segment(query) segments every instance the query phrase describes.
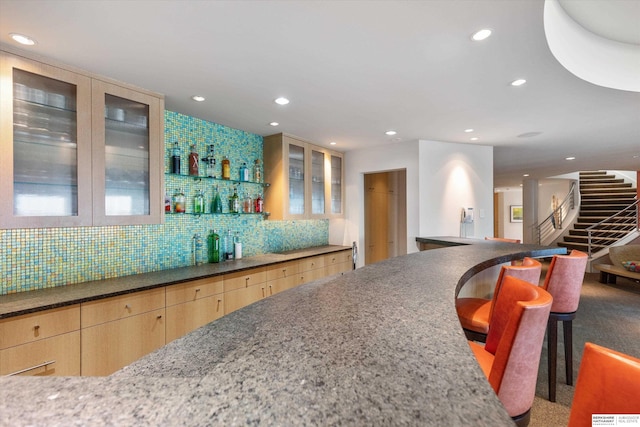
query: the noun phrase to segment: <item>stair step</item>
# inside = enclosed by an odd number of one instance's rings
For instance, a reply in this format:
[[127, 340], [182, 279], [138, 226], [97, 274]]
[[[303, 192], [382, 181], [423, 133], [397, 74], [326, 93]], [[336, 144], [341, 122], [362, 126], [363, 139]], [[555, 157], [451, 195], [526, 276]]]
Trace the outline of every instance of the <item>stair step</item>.
[[633, 186], [632, 183], [625, 183], [623, 179], [614, 179], [610, 180], [594, 182], [581, 182], [580, 187], [581, 191], [595, 188], [628, 188]]
[[[613, 237], [597, 236], [592, 237], [597, 240], [598, 244], [605, 246], [607, 246], [617, 241], [618, 239]], [[565, 236], [564, 239], [565, 242], [578, 243], [583, 243], [588, 244], [588, 237], [576, 236]]]
[[[589, 248], [588, 244], [579, 243], [573, 242], [558, 242], [558, 246], [567, 248], [568, 250], [572, 250], [574, 249], [587, 253], [589, 249]], [[592, 252], [596, 252], [607, 247], [608, 246], [592, 245]]]
[[593, 203], [593, 200], [589, 200], [588, 204], [583, 203], [580, 207], [580, 211], [605, 210], [614, 210], [618, 212], [631, 205], [625, 201], [617, 202], [613, 201], [609, 201], [606, 203]]
[[[626, 230], [630, 231], [634, 229], [636, 225], [632, 224], [607, 223], [603, 223], [600, 228], [604, 228], [617, 227], [616, 230]], [[573, 224], [575, 229], [584, 229], [590, 227], [598, 222], [593, 223], [585, 222], [577, 222]]]
[[581, 193], [581, 198], [584, 200], [590, 200], [597, 199], [609, 201], [613, 199], [616, 200], [623, 200], [632, 201], [630, 204], [635, 200], [636, 193], [634, 190], [633, 192], [617, 193]]
[[[601, 210], [589, 209], [584, 210], [580, 209], [578, 216], [581, 217], [589, 217], [598, 216], [606, 218], [615, 215], [621, 211], [618, 209]], [[629, 210], [618, 216], [623, 218], [630, 217], [634, 217], [636, 213], [631, 210]]]
[[[596, 235], [599, 236], [604, 236], [615, 237], [620, 238], [625, 236], [629, 233], [627, 230], [615, 230], [601, 229], [592, 230], [592, 236]], [[581, 236], [588, 237], [588, 231], [585, 229], [572, 229], [568, 231], [570, 236]]]
[[608, 194], [621, 194], [619, 193], [625, 194], [627, 193], [636, 195], [636, 190], [628, 186], [623, 188], [605, 188], [607, 189], [599, 188], [595, 188], [581, 189], [580, 191], [581, 195], [588, 194], [595, 194], [599, 193]]

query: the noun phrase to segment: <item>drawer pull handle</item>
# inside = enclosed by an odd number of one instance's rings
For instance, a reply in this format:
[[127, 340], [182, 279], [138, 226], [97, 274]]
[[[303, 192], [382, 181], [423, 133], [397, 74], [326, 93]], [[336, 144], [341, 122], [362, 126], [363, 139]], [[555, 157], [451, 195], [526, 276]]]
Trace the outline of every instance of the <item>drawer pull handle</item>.
[[161, 319], [162, 317], [162, 315], [158, 315], [157, 318], [157, 319]]
[[17, 375], [33, 370], [50, 365], [56, 363], [56, 360], [51, 360], [46, 362], [27, 368], [11, 373], [5, 376], [13, 376]]
[[35, 325], [34, 328], [35, 331], [38, 331], [40, 327], [39, 325]]
[[131, 308], [129, 304], [126, 304], [125, 307], [125, 309], [130, 310]]
[[196, 288], [195, 291], [196, 292], [200, 292], [201, 289], [200, 288]]
[[248, 282], [249, 284], [250, 277], [246, 277], [248, 278], [245, 278], [245, 286], [248, 287]]

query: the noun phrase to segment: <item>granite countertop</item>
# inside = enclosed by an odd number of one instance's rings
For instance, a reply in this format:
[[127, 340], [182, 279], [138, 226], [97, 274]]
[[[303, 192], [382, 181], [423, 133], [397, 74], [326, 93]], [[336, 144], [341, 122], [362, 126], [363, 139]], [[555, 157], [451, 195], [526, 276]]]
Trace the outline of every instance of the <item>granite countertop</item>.
[[345, 250], [351, 250], [350, 246], [326, 245], [315, 247], [288, 251], [280, 253], [271, 253], [227, 262], [186, 267], [82, 283], [65, 286], [5, 295], [0, 296], [0, 319], [89, 301], [104, 298], [155, 288], [201, 278], [216, 276], [239, 271]]
[[0, 379], [0, 416], [7, 425], [117, 425], [121, 426], [172, 425], [340, 425], [513, 426], [511, 421], [475, 360], [457, 318], [454, 303], [455, 294], [468, 277], [485, 268], [525, 256], [550, 256], [564, 249], [469, 240], [469, 244], [409, 254], [350, 271], [341, 276], [311, 282], [260, 301], [214, 321], [171, 343], [106, 378], [57, 378], [13, 377]]

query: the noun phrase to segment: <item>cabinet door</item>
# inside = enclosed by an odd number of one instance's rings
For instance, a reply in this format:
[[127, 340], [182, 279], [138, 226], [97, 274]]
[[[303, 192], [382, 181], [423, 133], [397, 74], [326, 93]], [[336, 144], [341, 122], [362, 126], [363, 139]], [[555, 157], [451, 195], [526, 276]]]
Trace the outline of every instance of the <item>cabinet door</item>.
[[201, 298], [191, 301], [167, 307], [166, 312], [167, 319], [166, 324], [166, 341], [169, 342], [178, 338], [224, 315], [224, 298], [222, 294]]
[[255, 302], [268, 296], [265, 283], [261, 283], [259, 284], [229, 291], [224, 293], [225, 299], [224, 309], [225, 311], [225, 315]]
[[81, 330], [82, 349], [81, 354], [81, 370], [83, 376], [100, 376], [109, 375], [145, 355], [159, 348], [165, 344], [165, 324], [164, 320], [165, 308], [101, 324]]
[[140, 224], [158, 223], [162, 222], [161, 195], [164, 175], [161, 170], [163, 155], [162, 115], [161, 107], [162, 103], [159, 98], [98, 80], [93, 80], [92, 86], [93, 106], [92, 113], [93, 165], [94, 221], [95, 225]]
[[6, 349], [0, 351], [0, 375], [59, 376], [80, 376], [80, 330], [75, 331]]
[[305, 177], [306, 163], [306, 152], [304, 144], [298, 144], [293, 142], [296, 141], [288, 137], [286, 146], [288, 163], [288, 187], [289, 191], [288, 204], [288, 217], [293, 218], [297, 217], [304, 218], [307, 211]]
[[344, 214], [343, 207], [343, 201], [344, 197], [342, 181], [343, 181], [343, 160], [342, 155], [332, 153], [330, 156], [330, 169], [331, 173], [330, 178], [330, 190], [331, 216], [341, 216]]
[[91, 225], [91, 121], [90, 117], [91, 85], [89, 78], [55, 67], [0, 52], [0, 91], [3, 95], [0, 100], [0, 192], [3, 202], [0, 206], [0, 226], [4, 228]]
[[324, 217], [327, 211], [326, 208], [326, 202], [328, 199], [325, 194], [326, 190], [326, 180], [325, 161], [328, 156], [325, 151], [319, 149], [314, 147], [310, 147], [310, 168], [311, 178], [310, 182], [311, 192], [311, 216]]

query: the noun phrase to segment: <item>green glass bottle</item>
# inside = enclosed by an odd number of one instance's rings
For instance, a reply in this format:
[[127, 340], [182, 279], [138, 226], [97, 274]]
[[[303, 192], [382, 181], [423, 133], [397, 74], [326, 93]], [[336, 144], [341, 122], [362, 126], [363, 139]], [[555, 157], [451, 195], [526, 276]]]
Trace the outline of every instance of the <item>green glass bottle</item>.
[[215, 192], [212, 204], [211, 212], [214, 213], [222, 213], [222, 204], [218, 186], [215, 187]]
[[217, 230], [212, 230], [207, 239], [208, 249], [208, 259], [209, 263], [216, 263], [220, 262], [220, 238], [216, 231]]

